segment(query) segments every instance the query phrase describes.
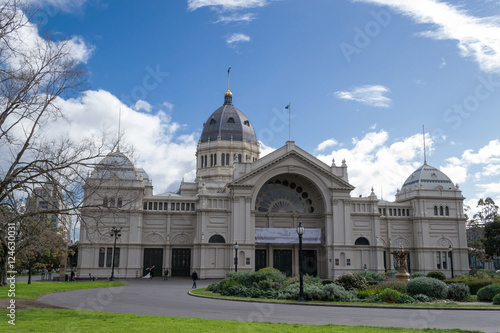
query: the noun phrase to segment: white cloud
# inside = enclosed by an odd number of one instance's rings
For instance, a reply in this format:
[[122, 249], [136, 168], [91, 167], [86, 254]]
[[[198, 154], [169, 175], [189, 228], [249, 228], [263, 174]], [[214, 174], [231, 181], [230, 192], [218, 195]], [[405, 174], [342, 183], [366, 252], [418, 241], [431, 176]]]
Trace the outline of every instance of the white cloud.
[[256, 16], [252, 13], [247, 13], [245, 14], [234, 14], [227, 16], [220, 16], [216, 22], [214, 23], [223, 23], [240, 22], [244, 22], [248, 23], [254, 20]]
[[[422, 165], [422, 135], [418, 134], [390, 143], [389, 140], [389, 134], [382, 130], [378, 132], [369, 132], [362, 138], [353, 138], [352, 143], [352, 148], [345, 148], [334, 150], [329, 154], [321, 154], [316, 157], [329, 165], [334, 157], [337, 165], [341, 165], [339, 162], [345, 159], [348, 166], [349, 182], [356, 187], [352, 194], [353, 196], [362, 195], [369, 195], [372, 186], [380, 199], [382, 190], [386, 200], [389, 195], [394, 195], [397, 189], [401, 187], [404, 182], [411, 174], [415, 169]], [[428, 138], [429, 147], [432, 147], [432, 138]]]
[[138, 112], [120, 101], [117, 97], [106, 91], [99, 90], [97, 91], [86, 91], [80, 98], [65, 100], [59, 99], [58, 104], [71, 122], [69, 126], [61, 121], [50, 125], [56, 133], [61, 133], [60, 128], [68, 128], [68, 133], [73, 139], [77, 140], [82, 138], [95, 136], [103, 128], [107, 129], [112, 137], [117, 137], [119, 111], [121, 107], [121, 132], [123, 136], [121, 140], [121, 146], [133, 145], [137, 156], [136, 167], [144, 168], [152, 180], [155, 187], [155, 193], [163, 193], [167, 188], [173, 191], [183, 177], [187, 181], [194, 181], [196, 166], [195, 155], [199, 133], [178, 134], [181, 124], [172, 121], [170, 117], [163, 112], [152, 109], [150, 113]]
[[487, 176], [495, 176], [500, 175], [500, 164], [487, 164], [483, 169], [482, 175]]
[[152, 110], [152, 106], [146, 101], [142, 100], [138, 100], [133, 107], [136, 111], [145, 110], [143, 111], [149, 112]]
[[381, 85], [363, 85], [365, 86], [356, 87], [348, 91], [338, 91], [333, 94], [340, 99], [352, 100], [366, 104], [371, 106], [380, 107], [390, 107], [392, 100], [384, 95], [384, 93], [388, 93], [390, 91], [388, 88]]
[[192, 11], [196, 10], [196, 9], [208, 6], [209, 7], [219, 7], [225, 10], [236, 10], [240, 9], [260, 7], [264, 6], [268, 4], [268, 0], [188, 0], [188, 9]]
[[317, 146], [316, 150], [318, 151], [322, 151], [329, 147], [332, 147], [338, 144], [339, 143], [335, 140], [333, 139], [329, 139], [322, 142]]
[[261, 158], [276, 150], [276, 149], [266, 145], [260, 141], [259, 140], [260, 146], [260, 158]]
[[495, 182], [497, 183], [479, 184], [476, 186], [478, 187], [484, 191], [478, 196], [482, 198], [490, 197], [493, 195], [500, 195], [500, 182]]
[[419, 35], [426, 37], [441, 40], [448, 39], [457, 41], [457, 45], [460, 53], [463, 57], [469, 57], [478, 63], [481, 69], [486, 72], [500, 72], [500, 16], [494, 16], [481, 18], [471, 15], [465, 10], [447, 3], [436, 0], [420, 0], [416, 1], [394, 0], [351, 0], [354, 1], [363, 2], [389, 6], [398, 11], [410, 17], [418, 23], [435, 25], [435, 29], [423, 32]]
[[234, 43], [244, 42], [248, 42], [250, 41], [250, 37], [249, 36], [242, 33], [233, 33], [233, 34], [227, 37], [226, 42], [228, 45], [232, 45]]
[[174, 107], [175, 106], [171, 103], [167, 101], [165, 101], [162, 105], [168, 109], [169, 111], [173, 111], [172, 110]]
[[479, 149], [478, 154], [474, 153], [472, 149], [467, 150], [462, 154], [462, 159], [464, 163], [473, 164], [483, 164], [493, 162], [500, 163], [500, 140], [496, 139], [491, 141], [485, 146]]

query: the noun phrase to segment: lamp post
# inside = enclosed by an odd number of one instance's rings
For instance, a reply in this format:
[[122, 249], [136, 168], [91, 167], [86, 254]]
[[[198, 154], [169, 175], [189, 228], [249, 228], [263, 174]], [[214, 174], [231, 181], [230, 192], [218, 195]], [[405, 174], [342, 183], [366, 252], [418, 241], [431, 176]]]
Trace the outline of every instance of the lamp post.
[[236, 242], [234, 246], [235, 252], [234, 262], [235, 268], [235, 272], [237, 272], [238, 258], [238, 253], [237, 253], [239, 246], [237, 242]]
[[117, 238], [121, 236], [121, 228], [117, 229], [117, 228], [113, 226], [111, 230], [110, 235], [112, 237], [114, 237], [114, 242], [112, 260], [112, 270], [111, 274], [110, 281], [113, 281], [114, 279], [114, 268], [115, 260], [116, 244]]
[[451, 277], [454, 278], [453, 260], [452, 249], [453, 251], [452, 245], [449, 245], [449, 253], [450, 263], [451, 273]]
[[302, 236], [304, 232], [304, 228], [301, 223], [300, 221], [297, 228], [297, 232], [299, 239], [299, 269], [300, 285], [300, 289], [298, 301], [305, 301], [303, 291], [303, 274], [302, 261], [303, 257], [302, 244]]

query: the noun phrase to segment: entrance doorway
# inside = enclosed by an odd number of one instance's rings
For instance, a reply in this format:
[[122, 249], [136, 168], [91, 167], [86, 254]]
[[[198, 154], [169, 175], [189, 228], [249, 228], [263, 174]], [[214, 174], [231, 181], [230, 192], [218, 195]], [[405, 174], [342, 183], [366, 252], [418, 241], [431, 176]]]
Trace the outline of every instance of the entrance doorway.
[[267, 251], [264, 249], [256, 249], [255, 252], [255, 271], [257, 271], [263, 268], [267, 267]]
[[144, 250], [143, 265], [143, 276], [147, 274], [149, 271], [145, 269], [148, 268], [152, 266], [156, 266], [155, 267], [153, 271], [154, 276], [162, 276], [163, 251], [163, 249], [161, 248], [145, 248]]
[[273, 253], [273, 267], [279, 270], [284, 273], [288, 276], [292, 276], [292, 250], [287, 250], [275, 249]]
[[302, 265], [304, 274], [307, 274], [313, 276], [317, 276], [318, 272], [317, 257], [317, 251], [315, 250], [303, 250], [303, 261]]
[[191, 249], [172, 249], [172, 272], [171, 276], [176, 277], [183, 277], [190, 276], [191, 258]]

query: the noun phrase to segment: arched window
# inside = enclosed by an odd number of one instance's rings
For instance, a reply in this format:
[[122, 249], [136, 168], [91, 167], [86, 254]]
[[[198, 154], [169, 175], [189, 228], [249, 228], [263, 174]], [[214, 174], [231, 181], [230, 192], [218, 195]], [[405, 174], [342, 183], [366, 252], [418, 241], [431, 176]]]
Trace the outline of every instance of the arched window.
[[368, 239], [364, 237], [360, 237], [356, 239], [355, 244], [356, 245], [370, 245]]
[[281, 213], [313, 213], [314, 211], [313, 203], [308, 192], [294, 182], [291, 182], [285, 179], [281, 180], [269, 181], [268, 183], [262, 186], [257, 196], [256, 205], [256, 210], [260, 212]]
[[207, 163], [207, 155], [205, 155], [204, 158], [204, 167], [206, 168], [208, 164]]
[[216, 234], [212, 236], [211, 236], [209, 240], [209, 243], [220, 243], [224, 244], [225, 242], [225, 240], [223, 236]]
[[209, 123], [211, 125], [216, 124], [216, 120], [213, 118], [212, 118]]
[[440, 206], [440, 216], [443, 216], [444, 214], [443, 210], [443, 206]]
[[438, 207], [436, 206], [434, 206], [434, 215], [437, 216], [438, 214]]
[[242, 161], [242, 155], [240, 154], [238, 154], [238, 162], [241, 163]]
[[445, 215], [448, 216], [449, 216], [449, 208], [447, 205], [445, 208]]
[[201, 168], [204, 168], [204, 158], [205, 157], [201, 156]]
[[118, 197], [117, 202], [117, 207], [120, 208], [122, 207], [122, 198], [120, 197]]
[[221, 154], [221, 166], [225, 166], [225, 154], [223, 154], [225, 153]]
[[244, 125], [250, 126], [249, 120], [245, 120], [244, 123]]
[[227, 121], [227, 123], [235, 123], [234, 118], [233, 117], [229, 117]]

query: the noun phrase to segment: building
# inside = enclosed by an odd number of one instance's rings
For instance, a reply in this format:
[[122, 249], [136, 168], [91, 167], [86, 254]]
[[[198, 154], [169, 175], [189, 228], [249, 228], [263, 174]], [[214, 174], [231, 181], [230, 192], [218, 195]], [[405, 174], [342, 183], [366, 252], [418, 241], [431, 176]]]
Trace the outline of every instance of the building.
[[172, 276], [187, 276], [195, 268], [201, 278], [220, 278], [235, 268], [235, 256], [239, 271], [252, 271], [268, 266], [275, 267], [291, 275], [298, 275], [298, 237], [295, 231], [300, 221], [306, 229], [304, 236], [304, 268], [307, 273], [330, 279], [348, 271], [366, 270], [379, 272], [394, 269], [392, 252], [402, 246], [409, 251], [408, 269], [412, 272], [442, 271], [449, 276], [452, 262], [455, 274], [469, 271], [463, 197], [458, 187], [443, 173], [425, 163], [408, 177], [392, 202], [379, 200], [373, 191], [368, 197], [352, 197], [353, 184], [349, 183], [347, 163], [327, 165], [290, 141], [269, 155], [260, 158], [259, 144], [252, 123], [232, 102], [232, 93], [228, 90], [224, 96], [224, 104], [208, 117], [197, 146], [197, 174], [194, 182], [182, 182], [177, 193], [153, 194], [153, 185], [145, 170], [136, 168], [125, 155], [116, 150], [104, 158], [88, 178], [85, 190], [86, 206], [92, 207], [84, 209], [80, 240], [78, 276], [91, 275], [105, 278], [111, 275], [114, 239], [109, 232], [112, 226], [120, 227], [122, 236], [118, 239], [115, 255], [115, 277], [134, 278], [142, 276], [145, 268], [154, 265], [157, 277], [167, 268]]

